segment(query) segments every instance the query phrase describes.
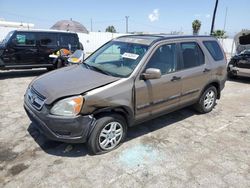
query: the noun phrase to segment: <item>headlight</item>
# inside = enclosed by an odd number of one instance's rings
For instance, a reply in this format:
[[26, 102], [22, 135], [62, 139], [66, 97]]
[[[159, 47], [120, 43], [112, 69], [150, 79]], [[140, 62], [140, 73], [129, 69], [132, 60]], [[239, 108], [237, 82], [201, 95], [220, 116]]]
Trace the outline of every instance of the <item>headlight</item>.
[[51, 112], [51, 114], [62, 116], [75, 116], [80, 113], [80, 111], [82, 107], [84, 100], [85, 99], [81, 96], [74, 96], [69, 98], [63, 99], [57, 102], [52, 108], [50, 112]]

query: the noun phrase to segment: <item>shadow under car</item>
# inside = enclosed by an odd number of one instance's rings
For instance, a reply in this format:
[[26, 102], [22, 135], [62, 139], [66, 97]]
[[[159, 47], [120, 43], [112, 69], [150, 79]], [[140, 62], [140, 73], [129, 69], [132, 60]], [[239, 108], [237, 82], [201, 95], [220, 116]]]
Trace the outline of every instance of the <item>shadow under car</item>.
[[[47, 139], [42, 133], [40, 133], [33, 123], [31, 123], [28, 128], [28, 130], [29, 134], [33, 137], [36, 142], [41, 148], [43, 151], [51, 155], [66, 157], [79, 157], [87, 155], [91, 155], [88, 151], [88, 150], [85, 144], [79, 143], [81, 144], [75, 144], [59, 142]], [[125, 141], [126, 142], [138, 137], [139, 137], [163, 128], [168, 126], [174, 123], [179, 122], [185, 119], [197, 114], [194, 110], [189, 107], [182, 109], [159, 117], [143, 123], [139, 124], [128, 129], [127, 138]]]

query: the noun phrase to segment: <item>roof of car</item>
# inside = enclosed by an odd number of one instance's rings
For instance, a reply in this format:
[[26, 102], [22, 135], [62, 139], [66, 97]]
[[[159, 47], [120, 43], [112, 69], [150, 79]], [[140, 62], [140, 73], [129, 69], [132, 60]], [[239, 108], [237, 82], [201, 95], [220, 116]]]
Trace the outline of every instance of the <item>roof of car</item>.
[[75, 32], [67, 31], [58, 30], [48, 29], [17, 29], [13, 31], [31, 32], [44, 32], [59, 33], [70, 33], [73, 34], [71, 33], [75, 34]]
[[115, 39], [117, 41], [126, 42], [137, 43], [146, 45], [150, 45], [156, 42], [161, 40], [172, 39], [197, 38], [214, 38], [213, 36], [203, 35], [175, 35], [157, 34], [144, 34], [140, 35], [129, 35], [121, 36]]

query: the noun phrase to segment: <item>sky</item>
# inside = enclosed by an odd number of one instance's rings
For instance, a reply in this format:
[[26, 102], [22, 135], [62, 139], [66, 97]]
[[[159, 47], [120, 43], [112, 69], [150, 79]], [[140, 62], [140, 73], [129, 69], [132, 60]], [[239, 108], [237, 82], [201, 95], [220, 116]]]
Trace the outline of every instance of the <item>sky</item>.
[[[181, 31], [187, 34], [192, 34], [192, 21], [196, 19], [200, 20], [202, 24], [200, 34], [209, 34], [210, 30], [215, 2], [215, 0], [136, 0], [117, 1], [113, 0], [76, 0], [72, 1], [66, 0], [42, 0], [38, 1], [30, 0], [0, 0], [0, 19], [7, 21], [29, 22], [35, 24], [35, 28], [43, 29], [47, 29], [60, 20], [68, 20], [72, 19], [81, 23], [90, 31], [91, 29], [91, 19], [92, 21], [92, 31], [105, 31], [108, 25], [112, 25], [116, 28], [117, 32], [124, 33], [126, 30], [126, 21], [125, 16], [129, 16], [128, 21], [128, 28], [129, 32], [140, 32], [169, 33], [175, 31]], [[227, 35], [232, 36], [243, 29], [250, 29], [250, 21], [249, 0], [219, 0], [215, 24], [215, 29], [224, 29], [224, 24]]]

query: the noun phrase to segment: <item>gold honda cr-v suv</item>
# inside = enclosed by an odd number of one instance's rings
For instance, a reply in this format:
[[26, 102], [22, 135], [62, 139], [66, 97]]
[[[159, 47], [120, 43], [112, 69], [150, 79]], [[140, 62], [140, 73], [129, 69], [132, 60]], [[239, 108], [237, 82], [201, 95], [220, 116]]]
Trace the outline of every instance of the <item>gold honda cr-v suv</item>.
[[35, 79], [29, 86], [25, 95], [24, 106], [29, 117], [42, 132], [49, 138], [58, 141], [80, 143], [86, 142], [91, 152], [96, 154], [110, 151], [118, 147], [125, 140], [127, 128], [134, 125], [161, 115], [193, 104], [199, 112], [206, 113], [211, 111], [220, 97], [225, 84], [226, 76], [226, 60], [223, 51], [216, 38], [208, 36], [175, 36], [153, 35], [131, 35], [117, 38], [105, 44], [97, 50], [80, 65], [71, 66], [50, 72]]

